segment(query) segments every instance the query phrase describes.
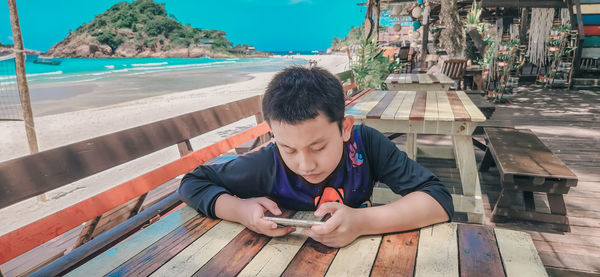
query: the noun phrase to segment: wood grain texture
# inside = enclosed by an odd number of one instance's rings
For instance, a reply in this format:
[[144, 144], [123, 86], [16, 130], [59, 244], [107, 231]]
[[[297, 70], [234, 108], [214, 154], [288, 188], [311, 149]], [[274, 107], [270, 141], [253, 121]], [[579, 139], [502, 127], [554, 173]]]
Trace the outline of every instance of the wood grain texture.
[[200, 268], [222, 249], [241, 232], [246, 228], [243, 225], [227, 221], [221, 221], [207, 232], [201, 237], [195, 241], [152, 274], [151, 276], [156, 277], [191, 276]]
[[401, 276], [412, 277], [414, 272], [415, 263], [418, 243], [419, 231], [410, 231], [401, 233], [384, 235], [374, 264], [370, 275], [374, 277], [379, 276], [385, 277], [388, 276]]
[[126, 262], [107, 274], [107, 276], [147, 276], [162, 266], [174, 256], [196, 240], [198, 238], [203, 235], [220, 221], [200, 216], [196, 216], [183, 224], [153, 244], [130, 259]]
[[471, 118], [471, 121], [476, 122], [482, 122], [486, 120], [485, 116], [483, 114], [466, 94], [464, 91], [456, 91], [456, 94], [463, 104], [463, 105], [469, 114]]
[[[248, 229], [244, 229], [217, 254], [213, 257], [192, 276], [233, 276], [238, 274], [270, 240], [270, 237], [254, 232]], [[286, 210], [280, 217], [289, 217], [293, 215], [292, 211]]]
[[372, 236], [361, 236], [349, 245], [339, 250], [336, 256], [330, 266], [325, 276], [333, 277], [338, 276], [369, 276], [373, 264], [376, 257], [377, 253], [382, 237], [381, 235], [376, 235]]
[[529, 276], [533, 277], [540, 276], [548, 276], [536, 249], [530, 237], [527, 233], [505, 229], [495, 228], [495, 233], [498, 246], [504, 266], [507, 277], [520, 276]]
[[173, 212], [160, 220], [159, 221], [160, 224], [153, 224], [120, 243], [70, 272], [65, 276], [85, 276], [91, 272], [98, 275], [104, 275], [133, 257], [138, 253], [154, 243], [190, 219], [198, 215], [197, 212], [188, 206], [185, 206], [180, 209]]
[[328, 247], [310, 238], [308, 238], [296, 254], [283, 273], [282, 276], [287, 277], [305, 277], [309, 271], [311, 276], [325, 276], [326, 273], [331, 263], [338, 252], [337, 248]]
[[456, 232], [457, 228], [456, 224], [450, 223], [440, 224], [427, 227], [421, 229], [419, 237], [419, 241], [415, 272], [415, 277], [436, 276], [459, 276], [458, 263], [457, 234]]
[[483, 226], [460, 224], [458, 227], [459, 253], [460, 259], [460, 276], [468, 277], [472, 276], [501, 277], [505, 276], [496, 241], [492, 228]]
[[369, 118], [379, 119], [385, 110], [391, 103], [392, 99], [394, 99], [397, 93], [397, 91], [388, 91], [385, 95], [369, 112], [366, 117]]
[[398, 92], [405, 95], [404, 99], [397, 112], [394, 118], [396, 120], [404, 120], [408, 121], [412, 110], [416, 95], [417, 92], [413, 91], [401, 91], [403, 92]]
[[471, 119], [470, 115], [469, 114], [464, 107], [464, 106], [455, 91], [448, 91], [447, 94], [452, 110], [454, 117], [456, 121], [470, 121]]
[[[239, 274], [238, 276], [280, 276], [298, 251], [306, 241], [307, 237], [296, 232], [282, 237], [278, 237], [272, 238], [269, 242], [252, 260]], [[314, 216], [312, 211], [299, 211], [291, 218], [303, 220], [320, 220]]]
[[424, 120], [425, 112], [426, 105], [427, 93], [426, 91], [417, 91], [415, 97], [415, 98], [410, 114], [409, 119], [412, 120]]
[[382, 119], [394, 119], [395, 114], [396, 114], [400, 107], [404, 99], [406, 94], [400, 92], [396, 92], [395, 96], [390, 103], [383, 112], [380, 117]]

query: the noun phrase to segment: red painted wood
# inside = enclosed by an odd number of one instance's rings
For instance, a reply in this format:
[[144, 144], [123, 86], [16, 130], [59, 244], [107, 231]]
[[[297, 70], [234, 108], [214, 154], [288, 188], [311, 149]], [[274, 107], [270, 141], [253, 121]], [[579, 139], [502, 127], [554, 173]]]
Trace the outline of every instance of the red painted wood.
[[425, 91], [417, 91], [416, 94], [411, 111], [409, 117], [410, 120], [424, 120], [425, 111], [426, 103], [426, 96], [427, 92]]
[[187, 172], [217, 156], [226, 152], [247, 141], [270, 131], [266, 122], [187, 155], [173, 162], [156, 169], [71, 206], [0, 237], [0, 265], [10, 260], [81, 224], [117, 207], [122, 204], [133, 199], [178, 176]]

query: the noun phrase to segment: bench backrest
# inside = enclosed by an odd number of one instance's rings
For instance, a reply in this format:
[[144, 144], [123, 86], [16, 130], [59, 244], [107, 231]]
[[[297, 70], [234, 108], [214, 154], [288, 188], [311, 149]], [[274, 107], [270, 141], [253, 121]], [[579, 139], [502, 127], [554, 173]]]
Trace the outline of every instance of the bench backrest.
[[340, 80], [343, 86], [343, 90], [346, 97], [350, 97], [358, 92], [358, 85], [354, 78], [354, 76], [352, 70], [348, 70], [337, 74], [336, 75]]
[[268, 126], [263, 123], [242, 135], [233, 137], [195, 152], [191, 148], [190, 139], [205, 133], [254, 115], [261, 122], [261, 95], [245, 99], [199, 111], [190, 113], [83, 141], [0, 163], [0, 208], [2, 208], [60, 187], [135, 159], [177, 144], [183, 158], [154, 170], [30, 224], [6, 234], [0, 237], [0, 264], [5, 262], [75, 227], [129, 201], [215, 157], [250, 139], [268, 133]]
[[456, 81], [459, 81], [463, 79], [466, 69], [466, 60], [462, 59], [451, 59], [445, 61], [442, 67], [442, 73], [446, 75], [450, 78]]

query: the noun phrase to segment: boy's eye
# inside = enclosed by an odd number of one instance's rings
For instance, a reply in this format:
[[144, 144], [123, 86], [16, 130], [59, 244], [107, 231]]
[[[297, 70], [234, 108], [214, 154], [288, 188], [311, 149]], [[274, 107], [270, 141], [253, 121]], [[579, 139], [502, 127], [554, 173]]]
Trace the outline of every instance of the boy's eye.
[[326, 145], [323, 146], [317, 149], [314, 149], [315, 152], [317, 152], [321, 151], [325, 149]]

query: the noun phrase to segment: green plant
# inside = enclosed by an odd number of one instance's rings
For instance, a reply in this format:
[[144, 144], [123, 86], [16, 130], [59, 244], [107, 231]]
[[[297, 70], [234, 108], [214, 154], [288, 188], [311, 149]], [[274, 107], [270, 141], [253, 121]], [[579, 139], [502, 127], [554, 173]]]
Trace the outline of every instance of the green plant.
[[390, 73], [399, 68], [402, 65], [396, 61], [390, 63], [387, 57], [383, 56], [381, 51], [376, 43], [363, 39], [361, 44], [361, 48], [358, 51], [358, 61], [351, 66], [354, 75], [360, 89], [372, 88], [381, 89], [384, 81]]
[[467, 24], [476, 25], [480, 23], [480, 18], [482, 10], [480, 4], [479, 6], [475, 0], [474, 0], [472, 4], [471, 10], [468, 13], [466, 17], [466, 22]]

